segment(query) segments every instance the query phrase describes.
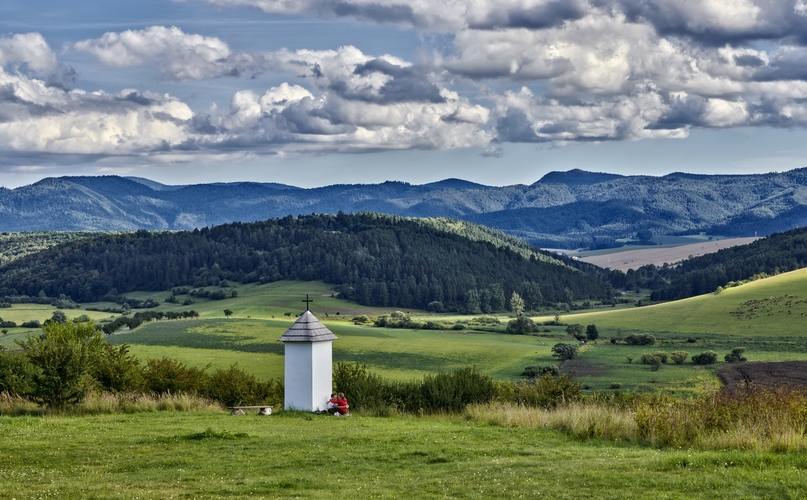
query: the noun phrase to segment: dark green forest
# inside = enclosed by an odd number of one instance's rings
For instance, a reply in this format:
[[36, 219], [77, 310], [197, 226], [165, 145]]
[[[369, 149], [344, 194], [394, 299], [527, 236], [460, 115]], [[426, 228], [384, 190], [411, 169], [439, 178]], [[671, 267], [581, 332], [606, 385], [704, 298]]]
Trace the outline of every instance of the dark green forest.
[[751, 244], [724, 249], [717, 252], [686, 260], [677, 267], [657, 270], [669, 283], [662, 286], [651, 294], [651, 300], [658, 301], [674, 300], [714, 292], [717, 288], [731, 286], [735, 283], [762, 275], [772, 275], [807, 267], [807, 227], [793, 230], [774, 234]]
[[514, 290], [532, 299], [532, 305], [593, 299], [610, 300], [614, 292], [604, 279], [609, 272], [547, 256], [514, 243], [510, 237], [495, 238], [492, 230], [464, 222], [441, 219], [414, 219], [370, 213], [341, 214], [288, 217], [252, 223], [234, 223], [182, 232], [151, 232], [143, 230], [125, 234], [108, 234], [95, 238], [68, 243], [20, 258], [0, 267], [0, 296], [66, 296], [78, 302], [91, 302], [137, 290], [154, 291], [169, 290], [177, 286], [211, 286], [225, 280], [249, 283], [285, 280], [321, 280], [334, 285], [342, 297], [367, 305], [412, 308], [442, 307], [476, 313], [505, 309], [506, 299]]

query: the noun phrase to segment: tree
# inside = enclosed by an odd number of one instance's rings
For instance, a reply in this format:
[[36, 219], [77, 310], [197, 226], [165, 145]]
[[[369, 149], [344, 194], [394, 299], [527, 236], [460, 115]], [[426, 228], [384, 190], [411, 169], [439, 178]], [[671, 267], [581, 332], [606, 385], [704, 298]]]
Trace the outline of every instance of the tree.
[[80, 402], [91, 387], [92, 381], [91, 375], [96, 357], [103, 347], [103, 340], [92, 322], [82, 323], [67, 322], [59, 323], [53, 321], [43, 326], [43, 336], [30, 336], [24, 341], [18, 343], [23, 349], [27, 358], [36, 369], [32, 379], [32, 389], [25, 396], [29, 399], [55, 409], [60, 409]]
[[539, 284], [534, 282], [523, 282], [521, 286], [521, 295], [524, 301], [525, 307], [527, 310], [534, 311], [540, 307], [543, 301], [543, 298]]
[[67, 320], [67, 315], [63, 311], [56, 309], [52, 314], [52, 318], [51, 316], [52, 321], [56, 322], [57, 323], [65, 323]]
[[583, 334], [585, 330], [584, 326], [580, 324], [573, 324], [566, 327], [566, 332], [571, 336], [579, 340], [583, 340], [584, 336]]
[[573, 359], [578, 356], [578, 352], [579, 346], [574, 344], [557, 343], [551, 349], [554, 357], [558, 357], [561, 361]]
[[511, 296], [510, 301], [510, 309], [517, 317], [521, 316], [521, 315], [524, 310], [525, 306], [525, 302], [518, 293], [514, 291]]
[[494, 283], [489, 286], [489, 305], [491, 312], [501, 311], [505, 309], [505, 294], [502, 287], [500, 283]]
[[653, 235], [652, 231], [648, 229], [642, 229], [637, 232], [637, 238], [641, 241], [645, 243], [650, 241], [652, 239]]
[[438, 312], [436, 313], [444, 312], [445, 308], [443, 303], [439, 301], [433, 301], [428, 303], [427, 308], [430, 312]]
[[481, 312], [481, 301], [479, 293], [477, 289], [472, 289], [467, 292], [466, 297], [466, 309], [469, 314], [477, 314]]
[[233, 311], [229, 309], [226, 309], [222, 312], [224, 312], [225, 317], [229, 317], [228, 318], [233, 314]]
[[586, 327], [586, 336], [588, 340], [593, 340], [591, 341], [598, 339], [599, 335], [596, 325], [592, 324]]

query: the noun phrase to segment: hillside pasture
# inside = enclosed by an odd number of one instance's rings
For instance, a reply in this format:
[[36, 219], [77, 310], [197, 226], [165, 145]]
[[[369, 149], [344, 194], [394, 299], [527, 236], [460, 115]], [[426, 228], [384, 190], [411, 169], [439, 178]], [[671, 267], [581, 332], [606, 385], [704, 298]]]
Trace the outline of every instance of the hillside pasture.
[[[645, 332], [683, 336], [711, 334], [741, 338], [759, 337], [764, 338], [804, 338], [807, 330], [807, 269], [801, 269], [724, 290], [718, 294], [708, 294], [667, 303], [620, 310], [604, 310], [563, 315], [561, 321], [568, 323], [592, 324], [612, 330], [620, 329], [624, 332]], [[553, 319], [552, 317], [539, 317], [536, 321], [545, 321]]]

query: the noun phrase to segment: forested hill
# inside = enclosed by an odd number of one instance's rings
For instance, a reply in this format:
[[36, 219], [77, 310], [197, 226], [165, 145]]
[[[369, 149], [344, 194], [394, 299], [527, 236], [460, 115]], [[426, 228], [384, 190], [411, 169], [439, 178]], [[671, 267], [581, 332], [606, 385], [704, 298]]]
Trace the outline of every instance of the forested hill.
[[751, 279], [756, 275], [772, 275], [807, 267], [807, 227], [781, 233], [777, 233], [747, 245], [732, 247], [698, 257], [685, 260], [675, 268], [661, 270], [663, 276], [669, 280], [669, 284], [653, 292], [651, 300], [673, 300], [713, 292], [719, 287], [731, 286], [735, 282]]
[[750, 175], [698, 175], [675, 173], [663, 176], [627, 176], [579, 171], [551, 172], [533, 184], [493, 187], [452, 179], [421, 185], [396, 182], [336, 185], [305, 189], [280, 184], [247, 182], [169, 186], [147, 180], [112, 176], [50, 178], [14, 189], [0, 188], [0, 231], [83, 230], [182, 230], [240, 221], [247, 222], [289, 215], [370, 211], [413, 217], [447, 217], [467, 220], [498, 229], [540, 247], [564, 248], [617, 246], [615, 239], [632, 237], [640, 230], [649, 230], [658, 235], [699, 232], [728, 236], [760, 236], [807, 225], [807, 168], [785, 172]]
[[156, 291], [181, 286], [210, 286], [224, 279], [241, 282], [266, 282], [286, 279], [321, 280], [336, 285], [342, 296], [369, 305], [423, 308], [436, 301], [449, 309], [476, 312], [502, 309], [513, 290], [522, 293], [529, 305], [536, 307], [541, 303], [585, 299], [610, 299], [612, 290], [602, 280], [518, 244], [504, 236], [496, 240], [493, 231], [467, 223], [443, 220], [421, 220], [369, 213], [346, 214], [278, 218], [256, 223], [235, 223], [190, 231], [111, 234], [92, 239], [72, 242], [21, 258], [0, 267], [0, 296], [66, 295], [79, 302], [99, 301], [107, 295], [141, 290]]

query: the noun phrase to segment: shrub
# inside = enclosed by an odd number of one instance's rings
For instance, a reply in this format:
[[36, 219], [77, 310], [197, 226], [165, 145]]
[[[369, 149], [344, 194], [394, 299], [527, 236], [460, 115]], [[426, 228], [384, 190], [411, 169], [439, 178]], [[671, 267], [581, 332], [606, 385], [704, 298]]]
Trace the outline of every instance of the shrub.
[[689, 353], [685, 351], [675, 351], [670, 354], [670, 356], [674, 363], [678, 365], [683, 364], [686, 359], [689, 355]]
[[626, 354], [626, 358], [629, 364], [632, 364], [634, 357], [632, 354], [628, 354], [627, 356]]
[[641, 363], [650, 365], [652, 371], [657, 371], [660, 367], [663, 362], [661, 356], [659, 356], [659, 353], [644, 353], [641, 358]]
[[95, 358], [103, 347], [103, 341], [91, 322], [87, 323], [67, 322], [65, 317], [65, 323], [49, 322], [43, 327], [43, 336], [30, 336], [20, 344], [27, 358], [35, 368], [32, 378], [31, 390], [25, 396], [33, 401], [55, 409], [61, 409], [81, 401], [89, 390], [92, 383], [91, 372]]
[[374, 374], [368, 373], [365, 366], [354, 363], [337, 363], [334, 367], [334, 390], [346, 393], [352, 409], [384, 415], [396, 411], [401, 411], [416, 414], [423, 412], [462, 412], [467, 405], [490, 402], [497, 394], [496, 385], [490, 376], [478, 373], [474, 368], [461, 368], [448, 373], [439, 373], [435, 375], [428, 375], [421, 381], [398, 382], [388, 381]]
[[547, 374], [554, 376], [558, 376], [560, 372], [558, 365], [548, 365], [543, 367], [538, 367], [534, 366], [526, 367], [524, 371], [521, 375], [533, 378]]
[[399, 405], [395, 394], [393, 394], [394, 384], [384, 380], [380, 376], [368, 372], [365, 365], [355, 363], [337, 362], [333, 368], [333, 386], [335, 391], [344, 392], [350, 400], [351, 411], [362, 411], [383, 414], [389, 413], [390, 409]]
[[748, 360], [743, 355], [747, 348], [743, 347], [738, 347], [731, 350], [732, 351], [724, 357], [725, 361], [728, 363], [744, 362]]
[[645, 353], [641, 356], [640, 360], [642, 364], [651, 364], [652, 360], [655, 358], [654, 354], [650, 353]]
[[613, 382], [610, 384], [610, 388], [616, 390], [621, 388], [622, 384], [618, 382]]
[[255, 376], [240, 369], [235, 364], [226, 369], [219, 369], [208, 377], [207, 384], [201, 393], [206, 397], [220, 402], [226, 406], [257, 404], [264, 404], [283, 405], [283, 384], [272, 380], [264, 383], [258, 381]]
[[158, 394], [173, 393], [197, 393], [208, 384], [208, 375], [202, 370], [188, 366], [178, 361], [166, 357], [158, 359], [149, 359], [144, 373], [144, 389], [148, 392], [153, 392]]
[[625, 337], [625, 342], [629, 345], [639, 345], [637, 346], [654, 345], [656, 342], [656, 338], [649, 334], [632, 334]]
[[35, 368], [25, 356], [17, 353], [10, 353], [0, 349], [0, 394], [7, 393], [17, 396], [21, 396], [31, 391], [31, 386]]
[[503, 381], [497, 384], [498, 399], [503, 402], [515, 403], [520, 406], [551, 408], [563, 403], [579, 399], [581, 394], [581, 384], [573, 380], [572, 375], [568, 374], [553, 376], [548, 373], [536, 378], [531, 382], [524, 381], [518, 382]]
[[599, 333], [597, 328], [596, 325], [592, 324], [586, 327], [586, 336], [588, 340], [595, 340], [599, 338]]
[[93, 374], [95, 379], [102, 389], [115, 393], [138, 391], [143, 389], [144, 373], [139, 361], [134, 355], [129, 354], [129, 348], [126, 344], [116, 347], [105, 343], [95, 360]]
[[[490, 376], [477, 372], [475, 368], [461, 368], [448, 373], [439, 373], [435, 375], [426, 375], [419, 389], [420, 396], [419, 407], [428, 412], [462, 412], [467, 405], [485, 403], [493, 400], [496, 395], [496, 385]], [[407, 405], [406, 410], [413, 411], [415, 405]]]
[[41, 328], [41, 324], [39, 320], [32, 320], [24, 322], [20, 325], [24, 328], [36, 329]]
[[573, 344], [557, 343], [552, 348], [552, 355], [559, 358], [561, 361], [573, 359], [578, 356], [578, 352], [579, 346]]
[[666, 364], [668, 360], [668, 355], [666, 352], [662, 351], [657, 351], [659, 352], [654, 352], [653, 355], [660, 358], [661, 362], [661, 363]]
[[687, 340], [688, 343], [696, 343], [697, 341], [697, 339], [692, 337], [689, 337]]
[[466, 329], [466, 325], [459, 323], [457, 323], [452, 326], [452, 330], [456, 330], [457, 331]]
[[526, 316], [520, 316], [517, 318], [509, 321], [507, 328], [507, 332], [513, 334], [525, 334], [534, 332], [538, 331], [538, 327], [533, 320]]
[[717, 353], [710, 351], [705, 351], [700, 354], [692, 356], [692, 361], [694, 364], [703, 365], [713, 364], [717, 362]]

